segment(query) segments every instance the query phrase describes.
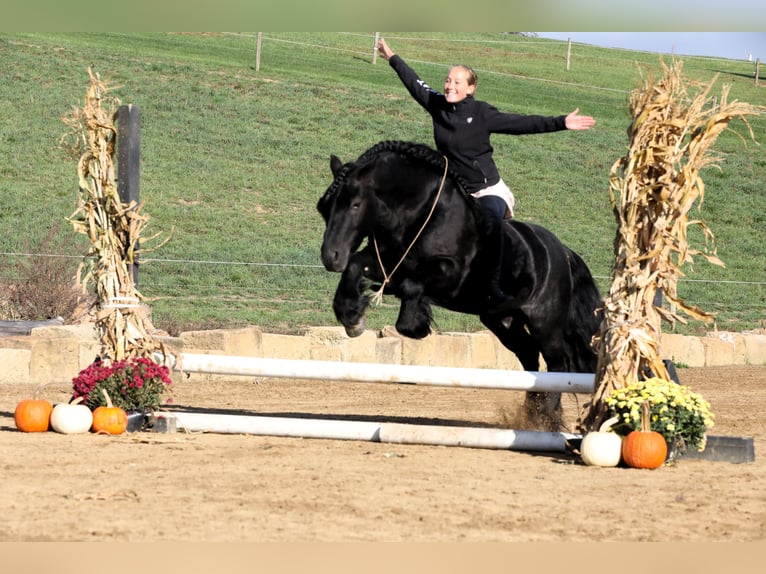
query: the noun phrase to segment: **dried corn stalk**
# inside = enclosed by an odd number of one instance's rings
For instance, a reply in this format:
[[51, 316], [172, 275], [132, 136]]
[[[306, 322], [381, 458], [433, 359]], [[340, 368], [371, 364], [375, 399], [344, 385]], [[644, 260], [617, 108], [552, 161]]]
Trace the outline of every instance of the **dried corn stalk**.
[[78, 163], [79, 192], [77, 209], [68, 219], [75, 231], [87, 235], [92, 244], [78, 270], [78, 281], [86, 293], [91, 282], [95, 291], [96, 325], [101, 341], [101, 359], [108, 362], [117, 361], [126, 358], [151, 357], [156, 350], [164, 351], [162, 344], [150, 335], [155, 330], [151, 323], [148, 308], [140, 303], [142, 298], [135, 286], [129, 268], [135, 258], [140, 235], [149, 220], [148, 216], [140, 214], [141, 205], [122, 203], [115, 182], [114, 157], [117, 131], [113, 120], [119, 100], [109, 95], [107, 86], [89, 68], [90, 83], [82, 109], [75, 108], [63, 121], [79, 135], [85, 148]]
[[690, 247], [687, 236], [688, 227], [695, 224], [702, 230], [707, 244], [714, 246], [714, 233], [701, 221], [689, 220], [688, 213], [691, 208], [702, 203], [705, 188], [699, 172], [704, 166], [717, 164], [719, 158], [711, 153], [710, 147], [733, 118], [740, 118], [748, 125], [744, 115], [761, 113], [759, 108], [727, 99], [729, 87], [724, 85], [720, 103], [716, 105], [709, 94], [717, 78], [707, 85], [695, 85], [696, 95], [689, 94], [681, 76], [682, 61], [675, 61], [670, 67], [661, 62], [665, 75], [658, 81], [647, 75], [643, 87], [632, 91], [629, 108], [633, 119], [629, 129], [629, 151], [612, 166], [610, 180], [610, 199], [618, 227], [614, 243], [615, 263], [612, 286], [605, 302], [605, 315], [597, 340], [599, 357], [596, 375], [597, 389], [580, 418], [579, 425], [583, 431], [594, 430], [603, 422], [607, 411], [604, 400], [613, 389], [621, 388], [649, 374], [668, 379], [668, 374], [660, 355], [659, 344], [662, 320], [687, 322], [677, 313], [654, 305], [658, 289], [678, 310], [695, 319], [710, 322], [714, 316], [680, 299], [676, 289], [682, 266], [698, 255], [717, 265], [724, 265], [716, 256], [714, 249], [702, 251]]

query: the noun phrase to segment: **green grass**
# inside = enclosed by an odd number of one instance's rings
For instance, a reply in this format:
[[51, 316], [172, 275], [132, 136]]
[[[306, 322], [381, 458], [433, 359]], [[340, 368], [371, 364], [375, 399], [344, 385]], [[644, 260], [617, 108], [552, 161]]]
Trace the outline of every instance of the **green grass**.
[[[0, 250], [6, 281], [20, 255], [76, 208], [76, 160], [57, 145], [66, 128], [59, 118], [83, 102], [89, 66], [114, 87], [114, 95], [141, 108], [141, 195], [151, 219], [147, 233], [175, 230], [170, 241], [158, 251], [143, 255], [139, 290], [149, 299], [157, 325], [225, 326], [256, 324], [269, 331], [296, 332], [307, 326], [336, 324], [330, 306], [338, 276], [325, 271], [318, 261], [323, 225], [314, 205], [330, 181], [329, 154], [350, 160], [382, 139], [400, 139], [432, 143], [430, 122], [381, 58], [373, 66], [371, 33], [264, 33], [260, 70], [256, 72], [256, 34], [14, 34], [0, 34], [0, 65], [5, 80], [0, 84]], [[478, 96], [505, 110], [558, 116], [577, 107], [598, 120], [596, 130], [520, 137], [496, 137], [493, 141], [500, 171], [518, 197], [517, 217], [547, 226], [585, 258], [604, 292], [610, 283], [614, 222], [608, 202], [609, 167], [627, 151], [628, 94], [639, 83], [642, 68], [661, 74], [657, 54], [574, 46], [570, 71], [565, 70], [565, 43], [493, 33], [390, 34], [386, 38], [427, 81], [439, 89], [449, 63], [470, 63], [480, 75]], [[722, 270], [698, 258], [678, 288], [685, 299], [718, 314], [718, 328], [740, 330], [764, 326], [766, 302], [764, 245], [766, 241], [766, 154], [747, 135], [744, 124], [736, 121], [714, 146], [725, 158], [719, 169], [705, 169], [706, 196], [699, 212], [691, 214], [706, 222], [718, 238], [718, 255], [727, 265]], [[732, 85], [730, 97], [757, 105], [766, 103], [764, 87], [753, 86], [753, 63], [713, 58], [684, 58], [685, 76], [705, 82], [720, 74], [714, 93], [725, 83]], [[472, 330], [480, 327], [476, 318], [435, 310], [439, 330]], [[387, 297], [383, 306], [367, 313], [372, 328], [394, 323], [398, 307], [396, 299]], [[749, 118], [758, 141], [766, 140], [766, 117]], [[701, 332], [705, 326], [693, 322], [679, 332]]]

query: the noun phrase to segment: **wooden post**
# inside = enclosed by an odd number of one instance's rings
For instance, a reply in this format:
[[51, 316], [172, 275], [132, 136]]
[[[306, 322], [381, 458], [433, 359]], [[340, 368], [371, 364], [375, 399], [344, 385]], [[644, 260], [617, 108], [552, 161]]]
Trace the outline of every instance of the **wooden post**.
[[757, 87], [759, 84], [759, 74], [760, 60], [758, 57], [755, 62], [755, 86]]
[[377, 47], [379, 39], [379, 32], [375, 32], [373, 47], [373, 58], [372, 62], [374, 66], [375, 65], [377, 61], [377, 56], [378, 52]]
[[258, 32], [257, 36], [256, 57], [256, 72], [258, 72], [260, 68], [261, 51], [262, 41], [262, 32]]
[[[118, 174], [117, 183], [120, 199], [124, 204], [134, 201], [137, 206], [140, 202], [140, 111], [138, 107], [131, 105], [121, 105], [117, 111], [117, 170]], [[139, 267], [138, 256], [135, 255], [130, 269], [134, 284], [137, 288], [139, 281]], [[134, 249], [139, 249], [137, 244]]]
[[571, 49], [571, 38], [568, 38], [567, 50], [566, 59], [566, 70], [569, 71], [570, 69]]

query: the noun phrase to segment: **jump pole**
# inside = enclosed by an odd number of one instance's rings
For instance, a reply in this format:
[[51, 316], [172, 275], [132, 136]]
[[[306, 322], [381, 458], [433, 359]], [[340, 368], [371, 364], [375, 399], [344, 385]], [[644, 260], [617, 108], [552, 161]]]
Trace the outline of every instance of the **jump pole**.
[[530, 431], [490, 428], [422, 425], [362, 421], [296, 418], [178, 412], [155, 412], [156, 417], [175, 417], [176, 428], [192, 432], [210, 432], [228, 434], [249, 434], [256, 435], [365, 441], [386, 443], [449, 446], [505, 450], [566, 452], [568, 440], [582, 438], [578, 435], [556, 432]]
[[[576, 373], [502, 370], [491, 369], [347, 362], [336, 361], [299, 360], [182, 353], [177, 356], [165, 355], [164, 363], [176, 371], [225, 375], [256, 376], [280, 378], [411, 384], [438, 386], [503, 389], [520, 391], [551, 392], [592, 393], [594, 389], [595, 374], [591, 373]], [[159, 355], [158, 362], [164, 362]]]

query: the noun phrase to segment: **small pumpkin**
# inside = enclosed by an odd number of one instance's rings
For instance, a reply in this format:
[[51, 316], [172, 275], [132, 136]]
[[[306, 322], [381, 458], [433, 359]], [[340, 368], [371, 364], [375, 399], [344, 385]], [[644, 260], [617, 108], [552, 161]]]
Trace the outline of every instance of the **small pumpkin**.
[[587, 433], [583, 438], [580, 448], [581, 457], [586, 465], [606, 467], [614, 467], [618, 465], [621, 459], [622, 437], [615, 433], [610, 431], [613, 425], [620, 421], [619, 417], [613, 417], [604, 422], [597, 431]]
[[651, 420], [650, 405], [648, 401], [644, 401], [642, 405], [641, 429], [630, 432], [623, 441], [622, 448], [622, 456], [625, 463], [632, 468], [656, 469], [663, 465], [667, 456], [667, 444], [664, 437], [661, 433], [651, 430]]
[[50, 422], [50, 418], [53, 407], [52, 403], [45, 399], [39, 397], [40, 392], [44, 385], [38, 385], [34, 390], [33, 398], [20, 401], [17, 405], [14, 412], [14, 419], [16, 426], [20, 431], [27, 432], [45, 432], [49, 430]]
[[84, 433], [90, 430], [93, 422], [93, 413], [85, 404], [81, 404], [84, 397], [77, 397], [70, 403], [63, 403], [55, 405], [50, 416], [50, 420], [51, 428], [55, 431], [64, 434], [73, 434]]
[[102, 433], [116, 435], [122, 434], [126, 431], [128, 423], [127, 414], [121, 407], [114, 406], [106, 390], [102, 389], [107, 405], [97, 407], [93, 412], [92, 430], [97, 433]]

